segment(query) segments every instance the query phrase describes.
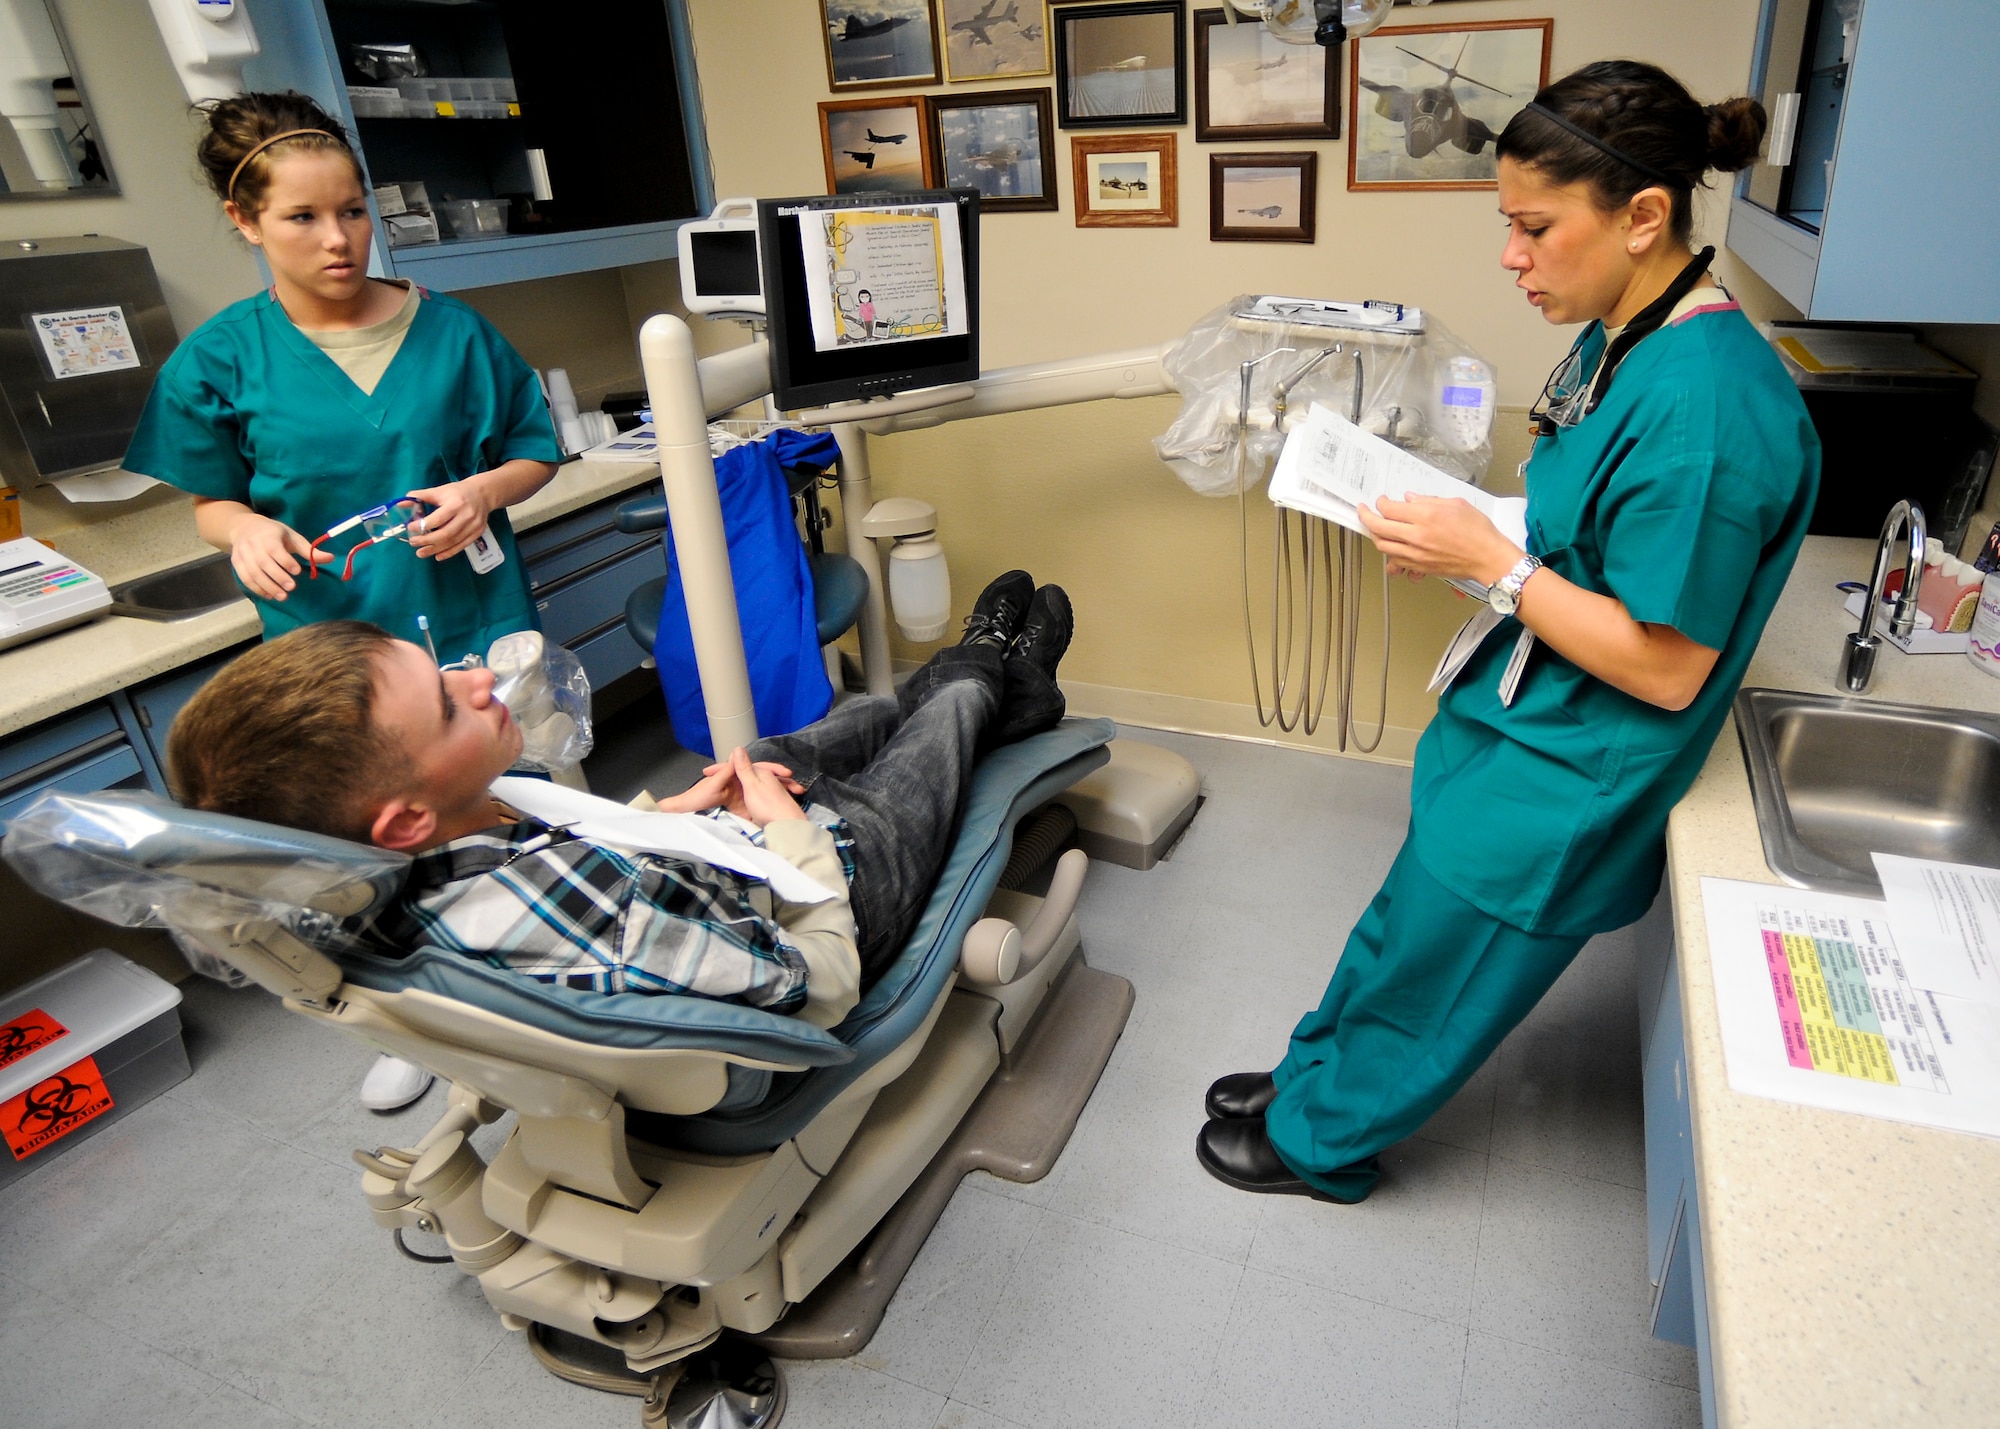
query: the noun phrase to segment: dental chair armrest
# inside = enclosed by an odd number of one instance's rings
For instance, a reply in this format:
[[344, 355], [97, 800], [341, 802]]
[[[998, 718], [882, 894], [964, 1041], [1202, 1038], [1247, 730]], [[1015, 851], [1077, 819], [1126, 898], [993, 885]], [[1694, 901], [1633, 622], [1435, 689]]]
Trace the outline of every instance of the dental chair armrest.
[[663, 496], [656, 495], [628, 500], [614, 509], [614, 524], [617, 531], [623, 534], [633, 534], [665, 528], [668, 524], [667, 506]]
[[990, 917], [981, 919], [968, 930], [961, 947], [960, 968], [967, 982], [980, 987], [1005, 986], [1027, 975], [1048, 955], [1075, 909], [1089, 865], [1088, 857], [1080, 848], [1067, 851], [1058, 862], [1041, 907], [1025, 932], [1008, 919]]
[[344, 980], [339, 965], [273, 921], [246, 922], [222, 931], [182, 930], [182, 936], [284, 1000], [321, 1007]]

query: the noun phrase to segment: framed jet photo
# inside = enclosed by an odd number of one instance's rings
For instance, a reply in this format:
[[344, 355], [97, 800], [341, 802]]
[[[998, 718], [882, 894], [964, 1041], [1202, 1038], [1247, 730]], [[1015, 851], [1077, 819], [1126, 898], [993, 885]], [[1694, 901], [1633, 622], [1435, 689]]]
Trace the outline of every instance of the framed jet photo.
[[932, 125], [932, 145], [941, 186], [975, 188], [981, 195], [981, 212], [1050, 211], [1058, 208], [1052, 99], [1047, 88], [930, 96], [927, 103]]
[[1173, 227], [1178, 225], [1177, 136], [1172, 131], [1094, 136], [1074, 136], [1070, 139], [1074, 193], [1074, 220], [1077, 227]]
[[1497, 189], [1497, 160], [1493, 142], [1509, 120], [1548, 82], [1552, 19], [1431, 25], [1379, 30], [1355, 42], [1349, 89], [1351, 112], [1348, 185], [1349, 190]]
[[1343, 47], [1299, 46], [1280, 41], [1263, 24], [1243, 18], [1230, 25], [1222, 9], [1206, 9], [1193, 12], [1196, 139], [1197, 141], [1340, 138], [1340, 76]]
[[1046, 0], [938, 0], [945, 76], [948, 82], [1042, 76], [1052, 72]]
[[1056, 65], [1059, 125], [1063, 128], [1128, 128], [1146, 125], [1181, 125], [1186, 121], [1186, 8], [1184, 0], [1144, 0], [1140, 3], [1069, 5], [1051, 11]]
[[1316, 232], [1316, 190], [1317, 152], [1218, 152], [1210, 155], [1211, 241], [1314, 243]]
[[929, 123], [923, 96], [901, 96], [819, 103], [824, 160], [829, 194], [912, 192], [934, 187], [935, 161], [929, 142]]
[[939, 72], [937, 39], [930, 0], [820, 0], [830, 88], [836, 92], [886, 86], [936, 83]]

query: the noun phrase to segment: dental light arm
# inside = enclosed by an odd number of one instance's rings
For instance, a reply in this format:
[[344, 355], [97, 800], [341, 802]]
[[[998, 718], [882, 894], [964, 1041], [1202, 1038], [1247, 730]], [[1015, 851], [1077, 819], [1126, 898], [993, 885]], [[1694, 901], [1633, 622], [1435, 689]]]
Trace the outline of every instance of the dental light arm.
[[922, 410], [908, 410], [872, 419], [866, 406], [856, 408], [852, 417], [865, 431], [877, 435], [928, 428], [965, 417], [994, 415], [1106, 399], [1122, 399], [1160, 395], [1176, 391], [1161, 362], [1169, 344], [1089, 357], [1023, 365], [984, 373], [970, 385], [968, 395]]

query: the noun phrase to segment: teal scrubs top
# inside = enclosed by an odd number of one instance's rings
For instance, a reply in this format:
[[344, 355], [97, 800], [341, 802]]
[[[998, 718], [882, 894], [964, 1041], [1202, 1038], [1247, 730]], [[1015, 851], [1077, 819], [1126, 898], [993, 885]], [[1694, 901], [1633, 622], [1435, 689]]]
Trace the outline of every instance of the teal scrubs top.
[[[1526, 470], [1529, 548], [1564, 579], [1616, 598], [1637, 621], [1667, 625], [1721, 654], [1690, 707], [1671, 712], [1624, 694], [1537, 642], [1511, 707], [1501, 705], [1498, 687], [1521, 627], [1503, 620], [1452, 683], [1418, 746], [1412, 790], [1414, 851], [1435, 878], [1492, 917], [1532, 933], [1586, 935], [1627, 924], [1645, 913], [1659, 885], [1667, 817], [1705, 762], [1806, 533], [1818, 486], [1819, 442], [1798, 392], [1764, 339], [1718, 289], [1714, 299], [1641, 340], [1623, 361], [1599, 408], [1575, 425], [1539, 439]], [[1606, 347], [1601, 324], [1580, 338], [1585, 363], [1594, 367]]]
[[[558, 463], [562, 456], [534, 373], [498, 332], [473, 310], [447, 297], [425, 294], [400, 347], [372, 394], [365, 393], [291, 322], [270, 292], [231, 305], [191, 334], [164, 363], [123, 465], [199, 496], [242, 502], [313, 540], [352, 515], [395, 498], [519, 458]], [[314, 621], [344, 617], [373, 621], [400, 638], [417, 639], [416, 615], [427, 615], [441, 659], [485, 652], [493, 638], [537, 625], [527, 577], [505, 511], [494, 511], [488, 526], [506, 559], [486, 575], [475, 572], [463, 554], [442, 561], [419, 559], [404, 541], [386, 541], [356, 555], [352, 581], [339, 579], [346, 552], [366, 534], [358, 527], [323, 546], [340, 558], [279, 601], [257, 600], [267, 639]]]

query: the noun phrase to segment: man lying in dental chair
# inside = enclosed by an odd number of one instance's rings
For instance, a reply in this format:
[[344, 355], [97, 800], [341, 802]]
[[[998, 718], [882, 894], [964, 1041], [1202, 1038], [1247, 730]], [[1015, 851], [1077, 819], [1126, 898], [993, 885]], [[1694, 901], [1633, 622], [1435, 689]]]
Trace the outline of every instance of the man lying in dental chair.
[[424, 650], [363, 622], [333, 621], [301, 627], [240, 657], [200, 691], [175, 722], [169, 741], [170, 779], [184, 804], [416, 854], [403, 894], [367, 931], [393, 952], [424, 944], [467, 954], [550, 982], [608, 992], [684, 993], [736, 1001], [834, 1027], [908, 940], [947, 857], [978, 753], [1055, 726], [1066, 707], [1054, 677], [1074, 624], [1065, 592], [1012, 570], [982, 592], [960, 643], [937, 652], [893, 697], [854, 698], [804, 730], [741, 747], [684, 793], [657, 803], [662, 812], [709, 815], [820, 886], [821, 898], [784, 898], [766, 881], [698, 858], [606, 846], [506, 807], [488, 789], [518, 758], [522, 739], [485, 670], [437, 670]]

